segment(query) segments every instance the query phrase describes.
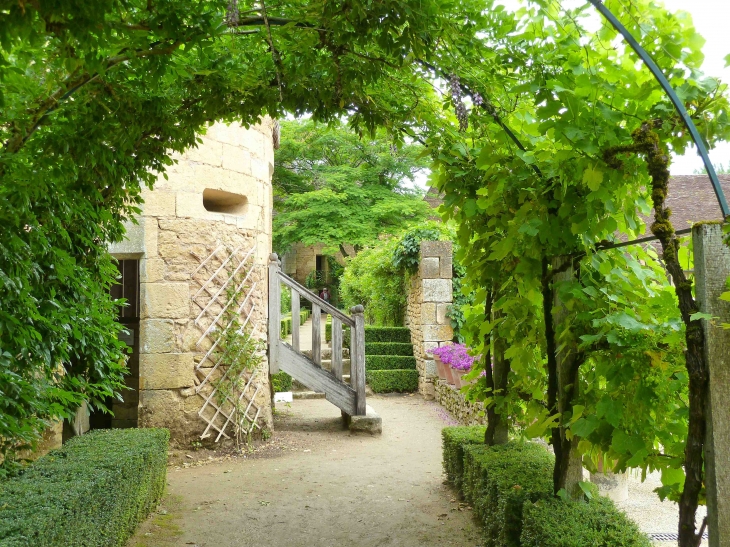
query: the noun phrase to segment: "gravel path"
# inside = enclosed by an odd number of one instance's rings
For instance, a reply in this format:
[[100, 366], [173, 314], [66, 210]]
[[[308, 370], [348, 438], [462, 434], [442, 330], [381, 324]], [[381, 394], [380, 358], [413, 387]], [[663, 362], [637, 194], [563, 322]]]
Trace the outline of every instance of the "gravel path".
[[436, 406], [417, 395], [373, 396], [367, 401], [383, 417], [383, 436], [352, 435], [341, 427], [340, 410], [324, 400], [295, 400], [290, 409], [277, 416], [275, 437], [269, 447], [248, 458], [220, 462], [184, 469], [169, 469], [168, 503], [163, 504], [165, 526], [156, 525], [154, 518], [141, 527], [130, 546], [139, 547], [175, 546], [226, 547], [253, 545], [317, 546], [322, 547], [350, 545], [359, 547], [382, 546], [416, 547], [427, 546], [478, 546], [480, 533], [467, 508], [458, 502], [442, 475], [440, 432], [444, 424]]
[[[628, 501], [616, 504], [633, 520], [639, 525], [640, 529], [648, 534], [655, 533], [677, 533], [678, 525], [678, 505], [670, 501], [661, 502], [653, 490], [661, 486], [660, 473], [649, 474], [643, 484], [639, 473], [632, 473], [629, 477], [629, 496]], [[706, 514], [706, 507], [700, 507], [697, 514], [698, 523], [702, 522]], [[665, 546], [676, 545], [676, 541], [654, 542], [658, 546]], [[707, 545], [707, 541], [703, 541], [702, 546]]]
[[[370, 396], [369, 402], [383, 418], [383, 436], [352, 435], [341, 427], [340, 411], [325, 400], [298, 400], [278, 410], [274, 438], [251, 454], [241, 457], [222, 457], [205, 451], [175, 454], [168, 476], [168, 491], [160, 511], [141, 526], [127, 547], [238, 547], [242, 545], [331, 546], [480, 546], [480, 532], [468, 507], [459, 503], [453, 490], [445, 484], [442, 473], [440, 431], [444, 426], [457, 424], [437, 403], [424, 401], [419, 395]], [[658, 474], [651, 474], [643, 484], [637, 474], [630, 477], [628, 501], [617, 505], [647, 533], [677, 533], [678, 505], [660, 501], [652, 490], [661, 484]], [[676, 542], [655, 542], [655, 546], [668, 547]], [[701, 520], [706, 513], [702, 507], [697, 518]]]

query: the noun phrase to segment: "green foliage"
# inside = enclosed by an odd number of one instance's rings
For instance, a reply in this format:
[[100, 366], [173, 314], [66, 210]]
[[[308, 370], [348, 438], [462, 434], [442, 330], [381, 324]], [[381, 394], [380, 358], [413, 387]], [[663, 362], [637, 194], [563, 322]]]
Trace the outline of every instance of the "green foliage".
[[281, 146], [276, 155], [277, 166], [273, 182], [277, 195], [274, 223], [274, 248], [285, 250], [298, 241], [308, 245], [323, 243], [328, 253], [343, 249], [345, 244], [354, 245], [356, 249], [376, 243], [381, 235], [398, 233], [411, 224], [425, 220], [429, 209], [420, 194], [405, 187], [429, 163], [420, 145], [403, 144], [398, 148], [382, 129], [372, 138], [362, 138], [340, 123], [331, 123], [329, 127], [308, 120], [282, 122]]
[[420, 245], [422, 241], [436, 241], [441, 239], [441, 232], [434, 228], [415, 228], [405, 233], [401, 238], [393, 253], [393, 262], [395, 267], [403, 269], [408, 274], [415, 274], [418, 268], [420, 260]]
[[485, 547], [519, 547], [519, 540], [522, 528], [522, 507], [525, 502], [552, 496], [552, 472], [554, 457], [540, 444], [513, 441], [507, 444], [490, 447], [483, 445], [468, 445], [464, 447], [464, 475], [462, 487], [465, 498], [475, 507], [475, 515], [485, 528]]
[[341, 281], [341, 297], [345, 309], [360, 304], [364, 305], [366, 322], [371, 325], [384, 326], [402, 326], [405, 314], [407, 293], [405, 281], [402, 271], [395, 267], [392, 261], [392, 255], [398, 240], [390, 239], [380, 242], [378, 246], [364, 249], [348, 261]]
[[[344, 8], [322, 0], [298, 0], [265, 8], [260, 3], [211, 0], [146, 0], [83, 2], [61, 0], [54, 2], [4, 2], [0, 15], [0, 220], [4, 230], [0, 245], [0, 424], [2, 451], [33, 441], [50, 421], [70, 414], [85, 399], [98, 408], [123, 387], [122, 349], [116, 340], [115, 310], [107, 291], [115, 276], [107, 244], [124, 238], [124, 222], [138, 211], [141, 187], [150, 186], [175, 162], [171, 156], [197, 144], [198, 135], [213, 121], [256, 123], [262, 115], [309, 114], [316, 122], [335, 123], [343, 114], [356, 132], [371, 132], [384, 125], [398, 144], [404, 141], [399, 125], [413, 116], [415, 106], [431, 102], [429, 88], [413, 58], [436, 59], [434, 48], [445, 34], [468, 40], [473, 31], [460, 24], [466, 13], [481, 21], [479, 4], [399, 0], [375, 5], [357, 0]], [[392, 219], [392, 209], [376, 213]]]
[[405, 369], [407, 370], [366, 370], [366, 381], [374, 393], [403, 392], [414, 392], [418, 390], [418, 383], [419, 375], [417, 370]]
[[366, 370], [397, 370], [416, 369], [416, 357], [389, 355], [366, 355]]
[[275, 393], [276, 392], [286, 392], [291, 391], [293, 381], [292, 377], [285, 372], [281, 371], [271, 376], [271, 382]]
[[[604, 20], [598, 28], [587, 24], [593, 8], [586, 4], [569, 11], [556, 2], [538, 0], [513, 13], [503, 10], [490, 11], [493, 21], [482, 42], [490, 51], [476, 49], [472, 60], [456, 59], [452, 69], [474, 104], [478, 94], [483, 106], [470, 108], [467, 127], [444, 115], [444, 126], [428, 134], [434, 165], [433, 184], [446, 195], [442, 214], [457, 223], [457, 259], [465, 269], [463, 292], [474, 294], [473, 304], [463, 307], [462, 334], [475, 353], [485, 355], [501, 340], [511, 371], [506, 392], [490, 392], [483, 381], [470, 386], [470, 398], [488, 403], [515, 428], [534, 436], [579, 438], [579, 451], [592, 463], [602, 454], [618, 468], [660, 469], [667, 477], [660, 493], [676, 499], [680, 492], [683, 449], [687, 433], [687, 372], [683, 370], [684, 332], [675, 297], [656, 256], [635, 246], [617, 251], [598, 250], [599, 242], [633, 238], [645, 230], [641, 216], [650, 212], [649, 174], [643, 158], [625, 157], [619, 168], [605, 160], [604, 152], [633, 142], [632, 133], [644, 123], [653, 123], [661, 144], [680, 154], [691, 142], [683, 123], [649, 71], [636, 64], [636, 56], [628, 46], [612, 47], [617, 32]], [[678, 17], [648, 0], [641, 0], [627, 8], [612, 0], [605, 3], [639, 40], [677, 89], [701, 133], [711, 142], [727, 139], [730, 132], [726, 86], [700, 72], [702, 41], [687, 15]], [[566, 382], [549, 398], [547, 364], [553, 362], [556, 347], [580, 357], [577, 387]], [[558, 282], [554, 277], [559, 258], [576, 257], [573, 279]], [[546, 332], [545, 312], [556, 318], [555, 334]], [[566, 307], [563, 314], [552, 307], [555, 292]], [[492, 315], [485, 318], [488, 296], [492, 296]], [[521, 149], [504, 129], [510, 127], [522, 145]], [[546, 39], [556, 47], [545, 48]]]
[[386, 342], [411, 343], [410, 329], [406, 327], [381, 327], [365, 326], [365, 342]]
[[406, 343], [396, 342], [366, 342], [365, 347], [365, 355], [381, 355], [404, 356], [413, 356], [413, 346], [410, 342]]
[[124, 429], [97, 431], [72, 439], [61, 448], [42, 457], [17, 476], [4, 481], [0, 490], [0, 544], [9, 547], [59, 547], [83, 545], [89, 547], [123, 547], [139, 522], [145, 519], [158, 503], [165, 489], [169, 431], [160, 429]]
[[466, 321], [465, 310], [474, 304], [475, 293], [467, 288], [464, 290], [464, 278], [466, 274], [466, 269], [457, 261], [453, 261], [452, 292], [452, 303], [449, 307], [447, 312], [454, 334], [454, 340], [459, 343], [465, 343], [465, 337], [461, 330], [465, 327]]
[[448, 480], [459, 490], [462, 488], [464, 473], [464, 447], [473, 444], [484, 444], [486, 427], [482, 426], [458, 426], [456, 427], [447, 427], [442, 429], [442, 463]]
[[583, 547], [588, 545], [596, 547], [649, 547], [651, 544], [647, 536], [640, 531], [635, 523], [629, 519], [608, 499], [598, 497], [588, 502], [568, 502], [556, 499], [545, 499], [532, 503], [526, 503], [524, 507], [523, 526], [521, 541], [522, 547]]

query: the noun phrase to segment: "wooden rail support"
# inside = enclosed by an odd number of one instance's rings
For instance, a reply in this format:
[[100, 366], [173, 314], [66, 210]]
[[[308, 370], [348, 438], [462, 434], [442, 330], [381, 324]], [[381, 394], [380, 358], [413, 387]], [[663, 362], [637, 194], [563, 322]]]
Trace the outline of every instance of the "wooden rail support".
[[[352, 316], [347, 315], [304, 287], [281, 271], [281, 264], [276, 254], [271, 254], [269, 261], [269, 367], [272, 374], [282, 370], [311, 389], [324, 393], [327, 400], [338, 406], [347, 417], [366, 415], [364, 329], [364, 309], [361, 305], [351, 308]], [[312, 303], [312, 349], [311, 358], [301, 353], [299, 333], [299, 314], [301, 297]], [[281, 320], [280, 313], [282, 284], [292, 291], [292, 344], [287, 344], [281, 338]], [[321, 365], [321, 324], [323, 312], [332, 316], [332, 371], [324, 370]], [[343, 326], [349, 326], [351, 333], [350, 356], [350, 386], [343, 381]]]

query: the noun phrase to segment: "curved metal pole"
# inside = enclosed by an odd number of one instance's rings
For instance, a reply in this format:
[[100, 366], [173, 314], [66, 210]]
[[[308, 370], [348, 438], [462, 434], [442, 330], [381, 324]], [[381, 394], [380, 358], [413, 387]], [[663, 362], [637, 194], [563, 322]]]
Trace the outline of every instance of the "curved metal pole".
[[703, 161], [724, 217], [730, 216], [730, 210], [715, 170], [709, 158], [707, 150], [695, 125], [681, 101], [661, 70], [633, 36], [600, 0], [589, 0], [598, 10], [624, 38], [647, 66], [658, 81], [674, 105], [680, 115], [694, 142]]

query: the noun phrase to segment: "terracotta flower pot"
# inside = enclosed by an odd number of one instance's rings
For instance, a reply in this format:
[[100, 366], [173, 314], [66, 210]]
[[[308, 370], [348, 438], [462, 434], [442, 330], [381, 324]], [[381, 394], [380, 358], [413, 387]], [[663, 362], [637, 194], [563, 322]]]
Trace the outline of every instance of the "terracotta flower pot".
[[436, 364], [439, 378], [446, 381], [448, 372], [447, 371], [448, 366], [443, 363], [439, 357], [434, 355], [434, 359]]
[[452, 369], [453, 373], [454, 380], [455, 380], [454, 384], [457, 389], [459, 389], [464, 386], [468, 383], [463, 380], [463, 376], [468, 372], [463, 370], [457, 369]]
[[446, 376], [445, 380], [451, 385], [455, 385], [455, 372], [453, 368], [449, 365], [445, 365]]

